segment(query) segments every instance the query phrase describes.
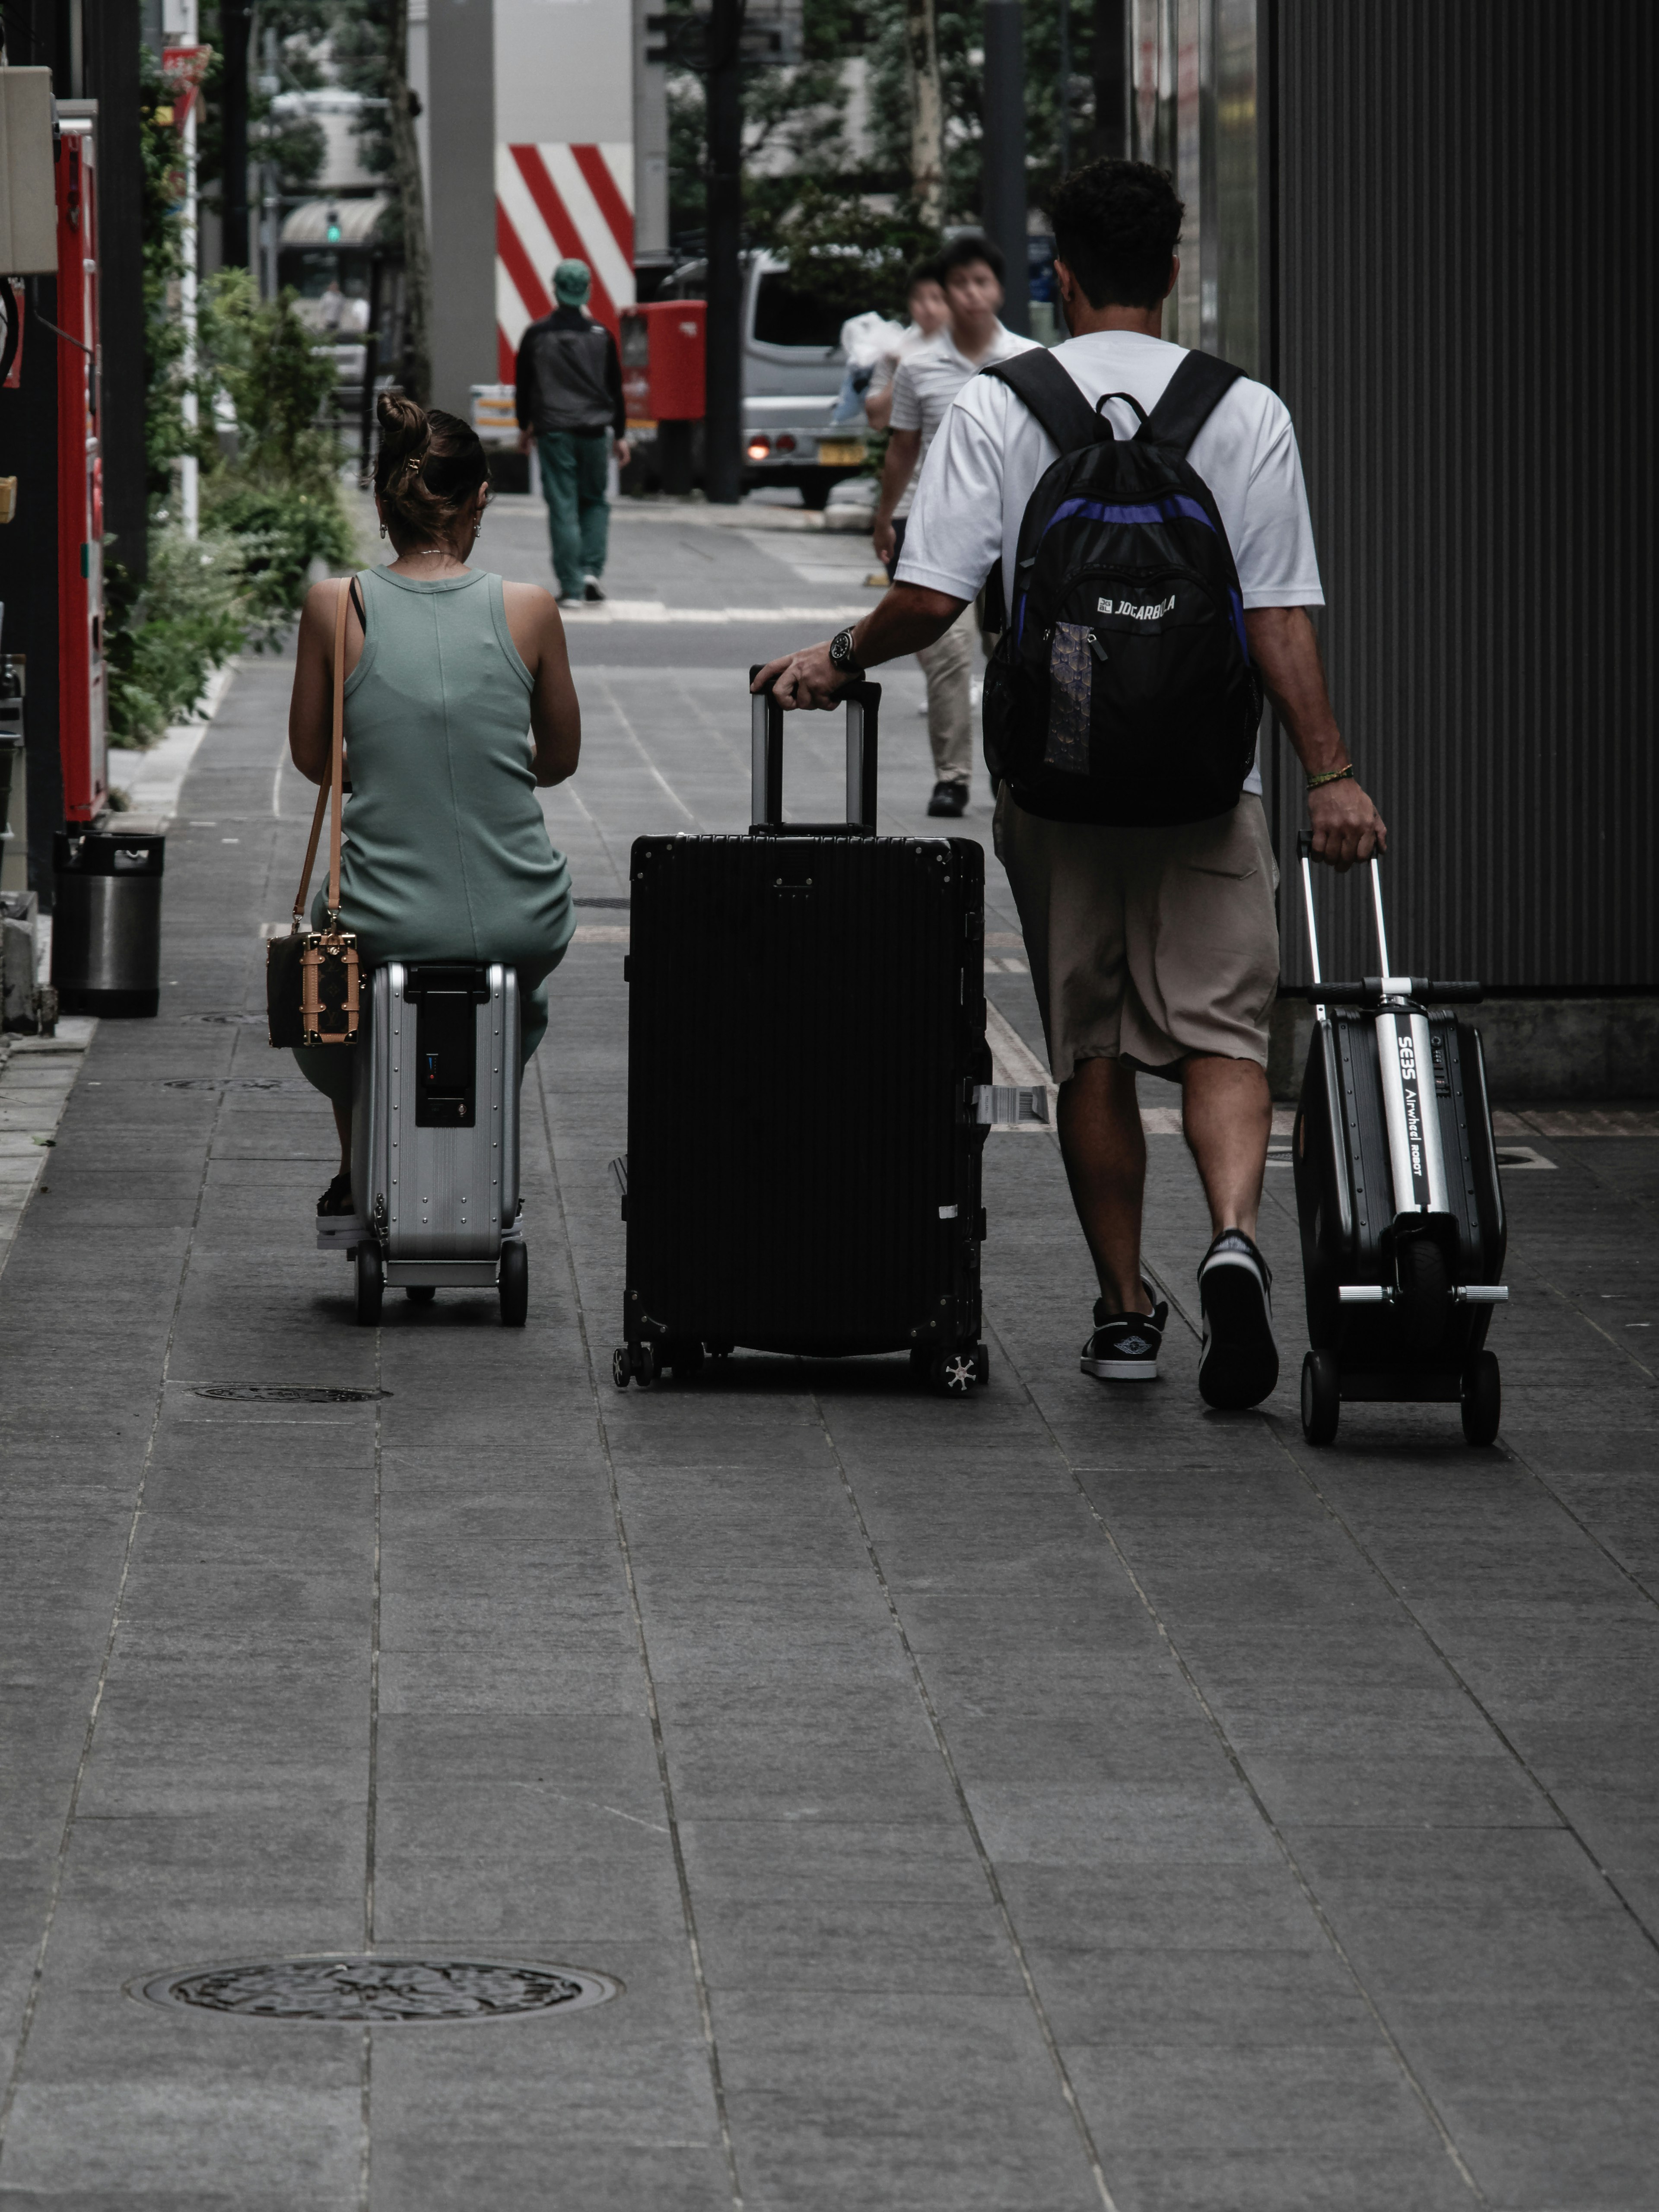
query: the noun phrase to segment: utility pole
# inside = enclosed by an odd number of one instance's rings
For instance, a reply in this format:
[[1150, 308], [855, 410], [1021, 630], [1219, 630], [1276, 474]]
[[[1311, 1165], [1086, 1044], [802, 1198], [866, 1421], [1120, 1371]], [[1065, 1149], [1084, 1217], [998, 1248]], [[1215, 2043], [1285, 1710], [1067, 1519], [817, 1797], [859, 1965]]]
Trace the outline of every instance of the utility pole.
[[707, 496], [711, 503], [737, 504], [741, 492], [743, 270], [741, 261], [742, 206], [741, 158], [742, 102], [740, 47], [744, 0], [713, 0], [707, 33], [707, 165], [706, 216], [708, 278], [705, 434]]
[[1071, 91], [1072, 68], [1072, 32], [1070, 0], [1058, 0], [1058, 103], [1057, 106], [1059, 173], [1063, 179], [1069, 172], [1072, 166]]
[[943, 221], [943, 130], [935, 0], [906, 0], [906, 36], [911, 91], [911, 157], [912, 186], [923, 222], [937, 229]]
[[985, 231], [1001, 250], [1006, 264], [1002, 320], [1010, 331], [1029, 336], [1029, 305], [1022, 0], [984, 0], [983, 206]]
[[1095, 118], [1088, 147], [1091, 158], [1126, 156], [1129, 151], [1127, 84], [1127, 28], [1125, 0], [1095, 0], [1091, 64], [1095, 90]]
[[393, 179], [397, 190], [401, 218], [406, 291], [405, 383], [411, 397], [426, 405], [431, 396], [431, 350], [432, 276], [418, 143], [410, 105], [407, 55], [409, 23], [409, 0], [389, 0], [387, 13], [386, 92]]
[[222, 258], [226, 266], [250, 266], [248, 189], [248, 64], [251, 11], [249, 0], [221, 0], [220, 21], [223, 64], [222, 85]]

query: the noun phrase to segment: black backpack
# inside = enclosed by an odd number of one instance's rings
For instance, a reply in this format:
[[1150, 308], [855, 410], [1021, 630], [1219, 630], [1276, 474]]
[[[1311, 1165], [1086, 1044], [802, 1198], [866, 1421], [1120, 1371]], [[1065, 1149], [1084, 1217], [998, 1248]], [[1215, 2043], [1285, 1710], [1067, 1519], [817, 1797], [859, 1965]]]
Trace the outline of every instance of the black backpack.
[[1060, 456], [1035, 488], [1021, 524], [1003, 634], [988, 669], [984, 693], [985, 757], [994, 783], [1006, 782], [1022, 809], [1048, 819], [1121, 825], [1171, 825], [1209, 818], [1234, 808], [1253, 763], [1263, 691], [1249, 653], [1237, 571], [1212, 494], [1184, 459], [1189, 446], [1241, 370], [1209, 355], [1189, 351], [1151, 416], [1122, 393], [1140, 419], [1138, 434], [1121, 441], [1048, 352], [1034, 349], [982, 369], [1007, 384], [1058, 447]]

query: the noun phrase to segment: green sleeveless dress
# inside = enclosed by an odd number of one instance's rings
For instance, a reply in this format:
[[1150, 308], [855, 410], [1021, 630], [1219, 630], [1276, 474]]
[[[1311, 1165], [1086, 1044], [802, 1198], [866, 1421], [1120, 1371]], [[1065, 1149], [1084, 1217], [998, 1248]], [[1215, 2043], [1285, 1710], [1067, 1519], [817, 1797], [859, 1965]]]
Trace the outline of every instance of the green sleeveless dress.
[[[366, 618], [364, 651], [344, 687], [344, 726], [351, 792], [344, 806], [340, 923], [357, 934], [365, 988], [372, 969], [389, 960], [500, 962], [517, 968], [521, 1000], [523, 1059], [527, 1062], [548, 1027], [545, 979], [562, 957], [574, 927], [567, 861], [551, 844], [536, 795], [528, 713], [533, 680], [510, 639], [500, 576], [482, 572], [422, 581], [374, 568], [361, 575]], [[337, 1104], [351, 1102], [351, 1048], [321, 1046], [295, 1049], [301, 1073]], [[313, 904], [313, 927], [324, 926], [326, 878]]]

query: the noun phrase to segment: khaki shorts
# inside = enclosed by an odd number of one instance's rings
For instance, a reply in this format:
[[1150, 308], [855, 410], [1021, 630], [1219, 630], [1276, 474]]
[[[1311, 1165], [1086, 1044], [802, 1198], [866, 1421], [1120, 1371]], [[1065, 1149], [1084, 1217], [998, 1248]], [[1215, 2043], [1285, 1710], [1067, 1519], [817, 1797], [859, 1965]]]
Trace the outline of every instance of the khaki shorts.
[[1173, 828], [1122, 828], [1048, 821], [1021, 811], [1003, 787], [995, 810], [994, 842], [1014, 893], [1055, 1082], [1068, 1081], [1080, 1060], [1118, 1057], [1149, 1071], [1170, 1075], [1188, 1054], [1218, 1055], [1267, 1064], [1268, 1018], [1278, 982], [1277, 873], [1261, 799], [1249, 793], [1227, 815]]

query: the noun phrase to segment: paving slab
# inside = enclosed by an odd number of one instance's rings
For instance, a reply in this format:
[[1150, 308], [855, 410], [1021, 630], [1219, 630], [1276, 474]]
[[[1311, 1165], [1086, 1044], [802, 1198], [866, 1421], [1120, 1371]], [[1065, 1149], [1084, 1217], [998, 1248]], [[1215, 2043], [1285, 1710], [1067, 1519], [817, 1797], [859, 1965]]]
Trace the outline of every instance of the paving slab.
[[[1170, 1086], [1150, 1080], [1149, 1263], [1175, 1304], [1163, 1382], [1115, 1398], [1076, 1369], [1093, 1292], [1052, 1136], [993, 1135], [986, 1148], [988, 1393], [959, 1407], [915, 1394], [902, 1361], [735, 1358], [695, 1384], [613, 1391], [624, 1245], [608, 1159], [625, 1148], [628, 849], [636, 835], [743, 829], [749, 787], [745, 667], [872, 599], [860, 540], [651, 507], [615, 518], [610, 610], [569, 625], [586, 732], [580, 775], [543, 801], [573, 866], [582, 933], [552, 984], [553, 1024], [524, 1092], [531, 1324], [503, 1333], [488, 1294], [389, 1301], [378, 1332], [354, 1328], [347, 1267], [313, 1249], [309, 1212], [332, 1164], [327, 1111], [261, 1031], [262, 928], [288, 911], [310, 805], [284, 755], [288, 661], [245, 663], [185, 763], [169, 839], [161, 1011], [0, 1073], [0, 1337], [7, 1347], [0, 1503], [0, 2212], [521, 2208], [1018, 2212], [1435, 2212], [1456, 2205], [1617, 2212], [1652, 2205], [1659, 2039], [1659, 1382], [1650, 1343], [1659, 1135], [1635, 1112], [1515, 1113], [1513, 1135], [1547, 1164], [1507, 1178], [1515, 1302], [1493, 1325], [1507, 1388], [1500, 1445], [1469, 1453], [1449, 1407], [1351, 1407], [1334, 1450], [1310, 1451], [1295, 1414], [1301, 1280], [1290, 1179], [1270, 1167], [1264, 1213], [1285, 1372], [1257, 1413], [1216, 1417], [1197, 1401], [1194, 1270], [1208, 1232]], [[188, 1966], [362, 1953], [569, 1966], [622, 1984], [591, 2010], [444, 2027], [277, 2022], [155, 2006], [132, 1991]], [[882, 826], [927, 835], [920, 678], [884, 671]], [[1005, 1062], [1042, 1050], [1012, 899], [990, 862], [988, 990]], [[792, 720], [787, 791], [802, 814], [837, 802], [842, 762], [832, 718]], [[538, 503], [500, 501], [488, 526], [507, 573], [548, 580]], [[356, 1405], [204, 1397], [240, 1384], [385, 1392]], [[982, 786], [963, 831], [989, 843]]]

